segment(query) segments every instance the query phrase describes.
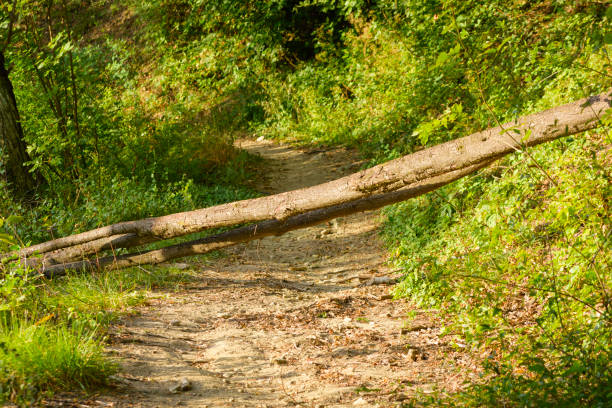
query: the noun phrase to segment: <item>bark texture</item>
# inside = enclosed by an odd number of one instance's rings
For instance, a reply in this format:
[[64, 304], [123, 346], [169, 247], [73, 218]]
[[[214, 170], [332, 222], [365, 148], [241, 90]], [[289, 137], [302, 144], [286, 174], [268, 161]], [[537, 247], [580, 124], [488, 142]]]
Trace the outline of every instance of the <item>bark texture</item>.
[[[150, 242], [181, 236], [217, 227], [270, 220], [257, 226], [261, 234], [267, 228], [275, 234], [292, 224], [296, 228], [309, 225], [308, 217], [318, 218], [322, 220], [337, 217], [328, 215], [346, 204], [348, 208], [373, 197], [382, 197], [388, 193], [405, 187], [419, 189], [422, 184], [435, 183], [457, 174], [463, 175], [515, 151], [597, 127], [599, 116], [612, 105], [612, 89], [607, 92], [539, 113], [520, 118], [515, 121], [436, 146], [321, 185], [260, 198], [235, 202], [197, 210], [135, 221], [123, 222], [26, 248], [11, 256], [24, 258], [36, 253], [44, 255], [29, 262], [42, 263], [49, 272], [53, 263], [65, 263], [78, 258], [83, 259], [106, 249], [127, 248]], [[147, 255], [151, 261], [178, 254], [188, 251], [208, 251], [199, 245], [209, 245], [210, 241], [197, 243], [189, 250], [179, 246], [169, 247]], [[143, 262], [142, 254], [131, 254], [124, 257], [113, 258], [114, 262]], [[415, 196], [410, 194], [404, 198], [397, 197], [383, 205]], [[238, 234], [247, 234], [246, 230], [241, 230]], [[104, 263], [101, 258], [95, 263]], [[352, 208], [352, 212], [363, 211]]]
[[4, 153], [2, 159], [6, 174], [6, 179], [10, 182], [12, 190], [20, 197], [26, 196], [32, 193], [38, 185], [37, 180], [29, 171], [29, 169], [24, 164], [30, 160], [23, 137], [23, 131], [21, 125], [13, 88], [6, 69], [3, 55], [0, 51], [0, 146]]
[[170, 246], [160, 249], [117, 256], [109, 256], [66, 263], [60, 263], [64, 260], [59, 253], [54, 259], [47, 258], [48, 264], [39, 269], [48, 277], [60, 276], [70, 269], [81, 270], [96, 270], [106, 268], [117, 269], [146, 264], [156, 264], [179, 258], [205, 253], [241, 243], [274, 235], [279, 236], [290, 231], [315, 225], [335, 218], [360, 212], [373, 210], [391, 204], [419, 196], [439, 188], [492, 163], [485, 162], [480, 164], [456, 171], [391, 192], [372, 196], [351, 202], [309, 212], [291, 217], [283, 221], [279, 220], [269, 220], [255, 224], [234, 229], [226, 232], [201, 239]]

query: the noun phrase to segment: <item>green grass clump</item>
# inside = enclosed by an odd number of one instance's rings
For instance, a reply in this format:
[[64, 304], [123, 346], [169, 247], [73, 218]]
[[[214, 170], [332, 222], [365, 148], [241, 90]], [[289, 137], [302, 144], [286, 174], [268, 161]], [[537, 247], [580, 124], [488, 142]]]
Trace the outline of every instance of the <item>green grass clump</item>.
[[10, 324], [0, 324], [0, 398], [25, 404], [34, 403], [41, 394], [47, 391], [85, 389], [105, 384], [109, 375], [116, 371], [116, 364], [103, 354], [103, 339], [97, 336], [94, 330], [90, 330], [78, 325], [71, 327], [61, 324], [38, 323], [24, 320]]
[[105, 334], [108, 326], [120, 316], [131, 312], [131, 308], [146, 303], [151, 290], [158, 288], [178, 289], [182, 283], [191, 281], [194, 277], [193, 272], [165, 267], [127, 269], [122, 271], [97, 274], [73, 274], [50, 281], [14, 266], [0, 278], [0, 401], [9, 401], [25, 406], [36, 404], [41, 398], [59, 391], [86, 390], [105, 385], [109, 376], [117, 370], [117, 362], [104, 353]]

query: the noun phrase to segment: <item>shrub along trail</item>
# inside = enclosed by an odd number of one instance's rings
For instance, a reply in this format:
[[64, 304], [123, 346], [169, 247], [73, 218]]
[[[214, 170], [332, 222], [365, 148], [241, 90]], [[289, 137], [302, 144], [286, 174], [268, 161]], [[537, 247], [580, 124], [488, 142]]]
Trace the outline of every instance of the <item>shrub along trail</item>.
[[[292, 232], [280, 237], [271, 237], [227, 250], [219, 259], [176, 264], [196, 270], [198, 278], [174, 292], [159, 292], [137, 316], [125, 318], [111, 329], [109, 351], [120, 359], [122, 369], [116, 380], [117, 392], [98, 396], [83, 405], [99, 405], [157, 407], [175, 406], [210, 407], [235, 406], [255, 407], [316, 406], [396, 406], [416, 393], [457, 390], [463, 381], [476, 374], [476, 365], [470, 357], [451, 345], [453, 337], [440, 335], [440, 328], [432, 311], [412, 310], [405, 300], [391, 300], [389, 280], [371, 278], [394, 275], [385, 264], [386, 254], [378, 237], [379, 213], [374, 211], [341, 218], [331, 223]], [[318, 184], [355, 171], [359, 166], [354, 153], [346, 150], [302, 151], [265, 142], [242, 141], [242, 147], [265, 158], [257, 188], [267, 193], [275, 193]], [[415, 312], [415, 319], [407, 320], [408, 310]]]

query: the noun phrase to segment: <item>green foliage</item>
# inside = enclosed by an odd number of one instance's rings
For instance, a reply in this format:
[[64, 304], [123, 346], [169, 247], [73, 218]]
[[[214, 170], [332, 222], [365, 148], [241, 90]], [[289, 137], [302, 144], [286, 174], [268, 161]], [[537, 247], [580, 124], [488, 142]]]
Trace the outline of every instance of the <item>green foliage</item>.
[[544, 95], [546, 87], [555, 82], [566, 88], [566, 100], [603, 88], [609, 80], [593, 71], [609, 63], [602, 48], [603, 40], [596, 34], [603, 31], [605, 7], [595, 4], [576, 6], [571, 2], [557, 2], [553, 7], [544, 2], [509, 3], [504, 1], [406, 1], [390, 2], [374, 2], [368, 13], [351, 15], [351, 28], [344, 31], [342, 47], [333, 54], [320, 53], [314, 61], [305, 61], [293, 71], [274, 75], [262, 85], [269, 97], [261, 103], [267, 116], [265, 122], [256, 127], [257, 132], [272, 137], [306, 143], [347, 144], [361, 147], [366, 154], [382, 160], [455, 138], [493, 124], [493, 114], [501, 121], [510, 120], [526, 110], [533, 110], [532, 104]]
[[34, 404], [41, 391], [54, 390], [68, 390], [76, 387], [83, 388], [104, 384], [107, 376], [115, 371], [115, 365], [103, 356], [101, 340], [94, 337], [93, 333], [80, 327], [68, 327], [63, 325], [31, 324], [20, 323], [9, 326], [3, 323], [0, 327], [0, 400], [12, 400], [26, 406]]
[[104, 383], [107, 376], [114, 371], [115, 364], [103, 356], [102, 339], [96, 335], [99, 326], [96, 322], [86, 318], [87, 312], [69, 320], [63, 319], [47, 308], [45, 302], [52, 298], [40, 288], [40, 278], [33, 277], [26, 271], [17, 268], [13, 268], [0, 279], [0, 382], [0, 400], [11, 400], [24, 405], [32, 404], [43, 392], [78, 387], [85, 388]]
[[[30, 270], [25, 270], [18, 265], [4, 265], [3, 273], [0, 277], [0, 402], [10, 401], [22, 406], [34, 406], [41, 397], [61, 390], [88, 389], [106, 384], [109, 375], [116, 371], [116, 363], [104, 353], [105, 330], [108, 325], [127, 312], [127, 308], [146, 303], [151, 290], [158, 288], [179, 289], [180, 285], [193, 279], [192, 273], [166, 267], [154, 268], [137, 268], [102, 274], [75, 274], [50, 281]], [[17, 241], [7, 232], [0, 236], [0, 252], [18, 248]], [[12, 216], [5, 219], [0, 218], [0, 225], [14, 232], [21, 221], [18, 217]]]
[[[254, 196], [238, 185], [249, 177], [250, 160], [232, 148], [233, 139], [249, 133], [297, 143], [356, 146], [374, 164], [609, 88], [612, 8], [603, 2], [564, 0], [509, 1], [495, 0], [268, 0], [263, 2], [223, 0], [65, 1], [18, 0], [19, 19], [7, 55], [33, 165], [49, 180], [36, 203], [15, 202], [0, 179], [0, 250], [118, 221], [175, 212]], [[604, 406], [610, 399], [610, 191], [609, 156], [610, 130], [563, 140], [505, 159], [501, 164], [423, 197], [388, 209], [384, 233], [395, 261], [406, 273], [396, 295], [448, 311], [448, 332], [461, 337], [475, 351], [487, 351], [486, 375], [468, 390], [433, 404], [484, 406]], [[99, 348], [96, 335], [119, 309], [143, 301], [142, 288], [157, 283], [132, 271], [124, 275], [76, 278], [42, 286], [20, 275], [6, 275], [2, 293], [6, 336], [30, 336], [42, 344], [68, 344], [67, 336], [84, 339]], [[0, 32], [6, 33], [12, 10], [4, 2], [0, 7]], [[27, 395], [28, 380], [18, 380], [4, 396]], [[37, 322], [52, 314], [57, 328], [42, 336]], [[83, 372], [81, 382], [88, 385], [89, 374]]]
[[[154, 42], [134, 43], [131, 32], [108, 35], [105, 25], [97, 26], [100, 20], [110, 23], [123, 13], [134, 19], [136, 11], [121, 7], [107, 7], [112, 2], [41, 2], [37, 0], [19, 0], [11, 42], [6, 51], [32, 165], [47, 178], [48, 189], [40, 191], [36, 203], [15, 202], [3, 186], [1, 192], [0, 215], [23, 215], [22, 222], [0, 230], [14, 235], [24, 243], [37, 242], [114, 222], [182, 211], [252, 197], [253, 191], [237, 186], [248, 178], [252, 159], [233, 147], [234, 137], [244, 130], [243, 110], [248, 109], [248, 101], [237, 97], [228, 102], [223, 95], [210, 95], [197, 88], [184, 86], [185, 61], [192, 55], [167, 53]], [[6, 30], [11, 16], [6, 4], [0, 7], [0, 30]], [[144, 58], [157, 59], [161, 62], [155, 67], [143, 67]]]
[[[609, 153], [605, 145], [611, 141], [605, 133], [560, 141], [505, 160], [499, 166], [413, 201], [388, 208], [384, 234], [406, 276], [396, 292], [421, 304], [445, 309], [449, 333], [458, 334], [475, 351], [484, 350], [491, 356], [483, 362], [487, 378], [448, 400], [434, 399], [433, 405], [492, 406], [605, 406], [609, 402], [612, 374], [609, 364], [611, 352], [610, 271]], [[464, 134], [533, 111], [565, 103], [568, 94], [581, 95], [611, 86], [610, 77], [598, 67], [610, 67], [609, 50], [601, 36], [610, 14], [600, 4], [578, 6], [569, 2], [520, 4], [517, 8], [498, 8], [495, 1], [482, 4], [444, 2], [444, 8], [410, 9], [424, 18], [436, 17], [436, 24], [413, 25], [411, 30], [422, 55], [433, 49], [431, 70], [452, 87], [453, 103], [434, 117], [424, 118], [410, 135], [421, 143], [437, 143], [455, 137], [457, 128]], [[420, 78], [416, 83], [438, 93], [439, 87]], [[518, 12], [527, 18], [507, 18]]]
[[[166, 175], [173, 181], [186, 177], [201, 182], [215, 169], [231, 160], [235, 155], [229, 133], [222, 135], [211, 132], [196, 95], [173, 95], [167, 84], [153, 91], [140, 73], [138, 45], [119, 38], [101, 38], [95, 32], [78, 42], [73, 39], [76, 30], [90, 29], [97, 19], [114, 17], [103, 10], [104, 2], [91, 4], [82, 8], [72, 1], [63, 5], [51, 2], [49, 9], [31, 2], [23, 5], [19, 17], [23, 22], [8, 56], [13, 67], [12, 75], [27, 140], [35, 167], [42, 170], [53, 186], [77, 179], [87, 178], [91, 174], [120, 174], [125, 177], [139, 178], [153, 173], [157, 176]], [[230, 128], [232, 111], [217, 113], [218, 126]], [[164, 81], [155, 74], [153, 81]], [[46, 21], [39, 26], [31, 21]], [[161, 66], [161, 70], [175, 67]], [[43, 15], [48, 10], [49, 17]]]
[[50, 281], [15, 266], [10, 268], [0, 279], [0, 401], [11, 401], [24, 406], [33, 406], [42, 396], [61, 390], [87, 389], [106, 384], [108, 376], [116, 371], [116, 363], [103, 352], [106, 326], [125, 313], [127, 308], [146, 302], [149, 290], [160, 287], [175, 288], [193, 279], [190, 272], [165, 268], [133, 269], [114, 273], [85, 275], [70, 275], [62, 279]]
[[448, 331], [460, 334], [475, 349], [494, 350], [495, 357], [485, 361], [486, 367], [494, 376], [487, 382], [476, 386], [459, 398], [464, 404], [526, 406], [604, 406], [609, 397], [611, 374], [609, 365], [611, 312], [610, 307], [610, 215], [607, 203], [610, 193], [609, 153], [600, 134], [587, 139], [565, 140], [531, 150], [532, 157], [552, 175], [554, 182], [534, 166], [531, 159], [520, 155], [506, 160], [497, 167], [426, 196], [388, 209], [385, 235], [395, 251], [396, 262], [406, 271], [406, 278], [397, 289], [397, 296], [407, 296], [420, 303], [445, 309], [448, 319]]
[[[117, 177], [101, 185], [93, 180], [83, 180], [76, 183], [80, 196], [77, 202], [56, 197], [47, 198], [34, 208], [28, 208], [19, 203], [11, 203], [10, 197], [5, 203], [5, 207], [13, 214], [26, 213], [26, 218], [17, 219], [0, 227], [0, 231], [14, 234], [23, 242], [38, 242], [57, 237], [79, 232], [125, 220], [132, 220], [190, 210], [243, 199], [256, 197], [255, 193], [247, 188], [231, 185], [202, 185], [189, 180], [174, 182], [159, 182], [152, 174], [148, 183], [138, 180]], [[219, 174], [219, 180], [227, 175]]]
[[254, 57], [267, 59], [270, 64], [282, 67], [293, 65], [297, 62], [312, 60], [321, 51], [332, 45], [340, 44], [343, 34], [350, 26], [350, 18], [367, 12], [371, 7], [370, 2], [361, 0], [269, 0], [264, 2], [248, 1], [239, 2], [230, 0], [211, 2], [196, 0], [150, 0], [142, 4], [142, 9], [153, 20], [157, 22], [151, 35], [160, 42], [165, 43], [175, 40], [189, 41], [214, 38], [218, 41], [232, 41], [234, 36], [240, 38], [240, 46], [230, 52], [236, 57]]

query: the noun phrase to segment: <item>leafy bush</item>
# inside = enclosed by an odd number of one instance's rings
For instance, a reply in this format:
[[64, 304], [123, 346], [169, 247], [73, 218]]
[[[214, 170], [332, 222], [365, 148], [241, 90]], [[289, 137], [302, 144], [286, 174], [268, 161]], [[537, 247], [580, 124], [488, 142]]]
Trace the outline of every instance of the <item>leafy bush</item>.
[[495, 168], [429, 195], [388, 209], [384, 234], [395, 253], [396, 262], [405, 270], [406, 278], [398, 288], [396, 296], [407, 296], [419, 303], [442, 308], [447, 312], [448, 331], [462, 336], [474, 350], [493, 350], [485, 365], [493, 377], [461, 396], [475, 405], [544, 406], [604, 406], [610, 397], [610, 328], [611, 320], [609, 292], [611, 288], [609, 246], [610, 213], [606, 203], [609, 196], [609, 153], [602, 135], [594, 134], [588, 138], [564, 140], [532, 150], [531, 155], [549, 174], [539, 171], [531, 159], [522, 155], [509, 158]]
[[576, 96], [603, 88], [602, 77], [591, 71], [608, 62], [601, 48], [604, 7], [597, 5], [573, 8], [573, 2], [559, 2], [544, 14], [547, 2], [531, 2], [521, 5], [497, 1], [482, 2], [426, 1], [381, 2], [377, 2], [371, 14], [353, 17], [353, 30], [346, 31], [340, 58], [321, 56], [321, 61], [304, 65], [294, 72], [273, 77], [264, 87], [273, 96], [263, 103], [268, 118], [258, 132], [274, 137], [305, 142], [340, 143], [364, 147], [366, 154], [382, 159], [455, 138], [493, 124], [492, 112], [500, 121], [513, 119], [543, 96], [546, 86], [555, 80], [574, 84], [567, 90]]
[[[145, 39], [135, 43], [131, 36], [144, 29], [142, 24], [135, 24], [132, 32], [108, 33], [106, 25], [117, 17], [137, 20], [147, 18], [124, 5], [108, 7], [113, 2], [50, 2], [50, 9], [39, 7], [37, 2], [20, 2], [13, 38], [6, 51], [26, 140], [34, 169], [42, 173], [47, 180], [48, 189], [41, 190], [32, 203], [16, 202], [2, 183], [0, 214], [22, 216], [21, 222], [3, 230], [15, 235], [24, 243], [37, 242], [114, 222], [191, 209], [254, 196], [252, 192], [239, 186], [249, 175], [251, 158], [233, 147], [234, 138], [244, 132], [245, 110], [250, 110], [247, 99], [235, 98], [228, 102], [223, 95], [211, 95], [196, 87], [183, 86], [185, 63], [191, 56], [179, 51], [172, 53]], [[0, 29], [5, 29], [10, 15], [4, 5], [0, 9]], [[158, 67], [143, 67], [145, 58], [159, 60]], [[50, 14], [42, 18], [43, 8]]]

